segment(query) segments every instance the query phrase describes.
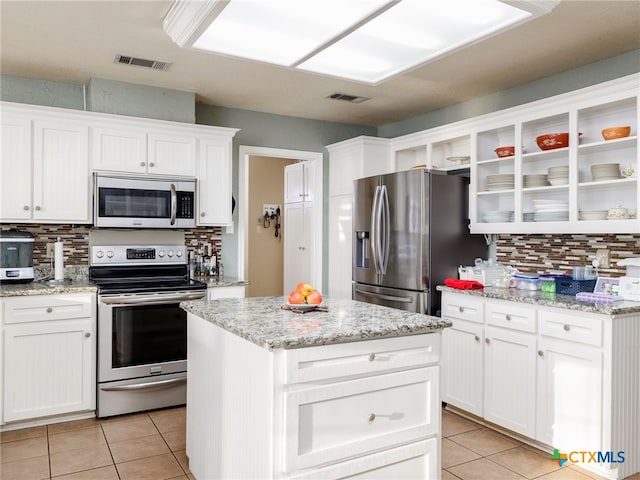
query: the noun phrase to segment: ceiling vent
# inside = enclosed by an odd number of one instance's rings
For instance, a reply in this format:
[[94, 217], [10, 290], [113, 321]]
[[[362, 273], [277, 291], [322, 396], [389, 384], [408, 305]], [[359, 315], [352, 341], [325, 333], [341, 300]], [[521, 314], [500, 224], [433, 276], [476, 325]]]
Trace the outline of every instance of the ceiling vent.
[[157, 70], [166, 71], [170, 66], [172, 62], [165, 62], [146, 59], [139, 58], [130, 56], [120, 55], [115, 56], [114, 63], [127, 65], [131, 65], [149, 68]]
[[367, 97], [357, 96], [341, 93], [334, 93], [324, 97], [326, 98], [345, 101], [352, 103], [361, 103], [365, 101], [371, 99]]

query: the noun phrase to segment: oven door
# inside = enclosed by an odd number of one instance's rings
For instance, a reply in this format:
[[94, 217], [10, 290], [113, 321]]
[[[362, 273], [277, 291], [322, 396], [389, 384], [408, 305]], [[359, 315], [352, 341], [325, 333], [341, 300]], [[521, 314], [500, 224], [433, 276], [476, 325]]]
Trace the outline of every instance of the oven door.
[[178, 306], [181, 301], [197, 299], [206, 296], [206, 290], [149, 294], [98, 295], [98, 383], [157, 376], [172, 373], [186, 372], [187, 338], [186, 312]]

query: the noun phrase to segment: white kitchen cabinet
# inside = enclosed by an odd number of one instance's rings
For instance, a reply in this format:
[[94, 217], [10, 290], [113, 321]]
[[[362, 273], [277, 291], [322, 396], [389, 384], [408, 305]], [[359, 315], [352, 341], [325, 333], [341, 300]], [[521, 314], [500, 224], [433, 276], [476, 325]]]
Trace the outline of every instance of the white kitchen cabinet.
[[198, 183], [197, 187], [198, 193], [198, 212], [197, 223], [202, 226], [217, 225], [223, 225], [227, 226], [232, 224], [232, 197], [231, 186], [232, 182], [231, 149], [234, 131], [223, 132], [218, 136], [200, 137], [198, 147]]
[[91, 195], [88, 157], [89, 131], [86, 124], [61, 117], [53, 118], [46, 115], [24, 114], [10, 106], [3, 105], [2, 190], [3, 199], [1, 216], [2, 222], [49, 223], [91, 223]]
[[352, 276], [351, 272], [352, 258], [352, 241], [353, 234], [352, 221], [353, 199], [351, 194], [335, 195], [329, 197], [329, 214], [330, 221], [328, 227], [329, 252], [328, 265], [329, 278], [328, 283], [328, 294], [333, 298], [352, 298]]
[[95, 410], [96, 321], [95, 306], [95, 294], [82, 293], [6, 298], [0, 302], [2, 310], [3, 374], [3, 400], [2, 423], [11, 422], [55, 415]]
[[186, 450], [190, 460], [190, 468], [196, 478], [272, 478], [276, 479], [347, 478], [438, 478], [440, 473], [440, 438], [439, 368], [440, 334], [429, 334], [286, 350], [278, 349], [271, 351], [254, 344], [189, 313], [189, 369]]
[[536, 362], [536, 335], [487, 326], [485, 327], [484, 370], [484, 418], [492, 422], [529, 437], [535, 437], [535, 406], [536, 378], [535, 374]]
[[306, 202], [314, 201], [315, 197], [313, 188], [315, 184], [315, 162], [306, 161], [303, 161], [288, 165], [284, 168], [284, 187], [285, 185], [284, 200], [285, 204], [290, 203], [307, 201]]
[[314, 275], [312, 258], [313, 254], [314, 207], [314, 202], [285, 203], [282, 225], [284, 244], [284, 292], [288, 293], [293, 290], [300, 281], [313, 282]]
[[[624, 207], [631, 213], [636, 213], [640, 205], [638, 174], [640, 167], [638, 152], [638, 75], [627, 77], [485, 116], [485, 122], [472, 133], [473, 149], [471, 172], [471, 233], [639, 233], [640, 225], [636, 216], [624, 219], [584, 220], [580, 212]], [[561, 220], [531, 218], [540, 207], [540, 201], [567, 202], [569, 219]], [[632, 167], [636, 172], [630, 177], [599, 179], [593, 177], [591, 169], [595, 164], [618, 163], [622, 167]], [[566, 167], [569, 173], [566, 181], [553, 180], [554, 184], [539, 186], [525, 185], [524, 175], [549, 175], [549, 168]], [[535, 138], [546, 133], [569, 133], [569, 146], [541, 151]], [[604, 141], [601, 131], [606, 127], [631, 126], [630, 137]], [[489, 175], [513, 174], [514, 184], [490, 182]], [[494, 150], [501, 146], [515, 146], [515, 155], [498, 158]], [[487, 215], [497, 211], [514, 213], [509, 221], [495, 221], [495, 216]]]
[[208, 288], [207, 295], [208, 300], [211, 300], [223, 298], [244, 298], [246, 286], [229, 286], [227, 287], [212, 287]]

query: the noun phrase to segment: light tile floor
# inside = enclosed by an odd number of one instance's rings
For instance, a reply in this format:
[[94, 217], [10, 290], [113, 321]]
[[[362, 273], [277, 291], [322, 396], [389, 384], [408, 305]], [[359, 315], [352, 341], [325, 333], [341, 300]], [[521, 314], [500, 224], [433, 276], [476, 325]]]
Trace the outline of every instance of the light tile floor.
[[[34, 480], [53, 479], [76, 480], [147, 480], [194, 479], [188, 468], [188, 460], [185, 453], [185, 407], [178, 407], [151, 412], [127, 415], [103, 420], [89, 419], [0, 433], [0, 480]], [[442, 480], [503, 480], [517, 479], [556, 480], [592, 480], [602, 478], [574, 466], [559, 467], [557, 463], [549, 459], [549, 454], [502, 435], [446, 410], [442, 413]], [[636, 474], [631, 479], [640, 480], [640, 474]]]

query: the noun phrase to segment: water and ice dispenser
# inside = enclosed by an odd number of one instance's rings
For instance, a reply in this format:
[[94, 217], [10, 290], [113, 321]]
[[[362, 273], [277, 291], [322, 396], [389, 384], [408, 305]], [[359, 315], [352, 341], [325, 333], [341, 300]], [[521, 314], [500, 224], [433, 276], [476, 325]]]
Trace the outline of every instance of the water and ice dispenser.
[[355, 246], [355, 267], [362, 268], [369, 268], [369, 231], [356, 231]]

